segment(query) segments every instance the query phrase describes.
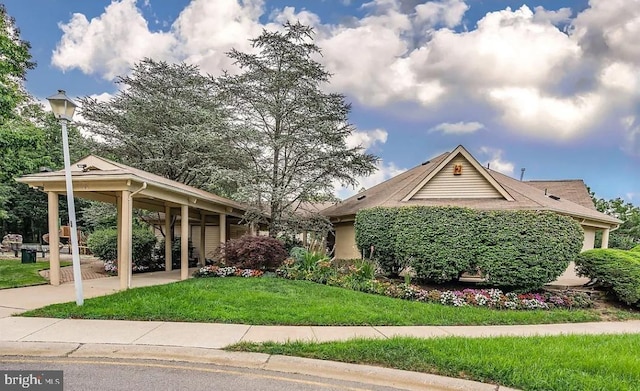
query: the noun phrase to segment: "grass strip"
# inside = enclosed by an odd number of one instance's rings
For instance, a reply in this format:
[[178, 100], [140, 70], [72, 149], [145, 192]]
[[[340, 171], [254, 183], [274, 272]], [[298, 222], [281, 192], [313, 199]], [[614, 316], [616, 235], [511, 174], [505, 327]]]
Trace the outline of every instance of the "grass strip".
[[242, 343], [231, 346], [226, 350], [258, 352], [371, 365], [463, 378], [527, 390], [559, 390], [564, 391], [581, 390], [640, 390], [640, 334], [620, 335], [580, 335], [533, 337], [466, 338], [458, 337], [423, 339], [398, 337], [384, 340], [360, 339], [341, 342], [321, 343], [290, 342], [285, 344], [271, 343], [258, 344]]
[[87, 299], [81, 308], [72, 303], [56, 304], [20, 314], [25, 316], [68, 318], [144, 320], [233, 323], [261, 325], [482, 325], [559, 323], [597, 321], [601, 318], [596, 312], [586, 310], [520, 311], [497, 310], [475, 307], [451, 307], [438, 304], [414, 302], [327, 286], [305, 281], [296, 281], [277, 278], [251, 278], [228, 277], [194, 279], [170, 284], [132, 289], [111, 295]]
[[[27, 263], [23, 264], [20, 260], [12, 259], [0, 259], [0, 289], [14, 288], [27, 286], [47, 284], [47, 280], [39, 274], [39, 271], [49, 269], [50, 265], [48, 261], [44, 262], [39, 261], [35, 263]], [[67, 266], [71, 264], [68, 262], [62, 262], [60, 266]]]

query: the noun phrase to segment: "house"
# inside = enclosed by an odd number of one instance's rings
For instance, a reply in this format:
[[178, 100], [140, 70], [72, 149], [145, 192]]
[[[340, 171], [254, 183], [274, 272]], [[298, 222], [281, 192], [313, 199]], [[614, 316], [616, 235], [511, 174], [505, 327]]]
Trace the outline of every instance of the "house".
[[[132, 209], [136, 208], [161, 213], [165, 233], [170, 229], [173, 216], [177, 216], [180, 222], [189, 221], [189, 224], [176, 224], [179, 230], [175, 234], [181, 238], [181, 254], [180, 279], [188, 279], [188, 241], [190, 236], [200, 255], [205, 254], [234, 236], [241, 235], [239, 231], [245, 227], [240, 223], [247, 209], [245, 205], [175, 181], [97, 156], [92, 155], [82, 159], [71, 166], [74, 197], [110, 203], [116, 205], [118, 216], [117, 224], [118, 232], [118, 269], [121, 289], [127, 289], [131, 284], [132, 244]], [[59, 216], [59, 196], [66, 193], [65, 170], [52, 172], [41, 172], [24, 176], [16, 180], [48, 193], [48, 214], [51, 272], [51, 285], [58, 285], [60, 281], [60, 264], [58, 224]], [[166, 270], [172, 270], [171, 240], [166, 240], [165, 247]]]
[[463, 146], [459, 146], [451, 152], [444, 153], [388, 180], [355, 195], [322, 211], [333, 223], [335, 234], [335, 256], [340, 259], [357, 258], [361, 256], [356, 245], [354, 223], [358, 210], [375, 207], [434, 206], [455, 206], [483, 210], [526, 210], [551, 211], [574, 218], [579, 222], [584, 231], [583, 251], [594, 248], [596, 231], [602, 231], [602, 247], [606, 248], [608, 244], [609, 232], [617, 228], [622, 222], [616, 218], [596, 211], [583, 180], [535, 181], [520, 181], [481, 165]]

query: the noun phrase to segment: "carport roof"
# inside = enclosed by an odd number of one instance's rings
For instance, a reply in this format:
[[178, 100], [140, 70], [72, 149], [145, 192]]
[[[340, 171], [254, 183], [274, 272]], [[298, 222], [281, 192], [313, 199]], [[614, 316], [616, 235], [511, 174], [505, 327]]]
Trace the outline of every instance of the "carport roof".
[[[238, 202], [135, 168], [94, 155], [90, 155], [72, 165], [72, 179], [74, 187], [74, 196], [106, 202], [115, 203], [117, 194], [125, 190], [135, 193], [134, 206], [150, 210], [164, 211], [165, 206], [175, 207], [186, 204], [193, 208], [216, 213], [223, 213], [240, 217], [247, 210], [248, 206]], [[35, 173], [18, 178], [17, 181], [47, 192], [51, 191], [66, 193], [64, 169], [59, 171]]]

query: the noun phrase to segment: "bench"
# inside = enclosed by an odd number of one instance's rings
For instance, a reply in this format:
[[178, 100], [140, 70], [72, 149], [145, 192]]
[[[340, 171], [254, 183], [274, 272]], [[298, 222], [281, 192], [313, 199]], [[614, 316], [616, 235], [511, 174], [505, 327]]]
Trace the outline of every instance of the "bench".
[[49, 251], [49, 245], [44, 245], [36, 243], [23, 243], [21, 247], [22, 249], [33, 250], [42, 254], [42, 258], [44, 258], [46, 253], [50, 252]]

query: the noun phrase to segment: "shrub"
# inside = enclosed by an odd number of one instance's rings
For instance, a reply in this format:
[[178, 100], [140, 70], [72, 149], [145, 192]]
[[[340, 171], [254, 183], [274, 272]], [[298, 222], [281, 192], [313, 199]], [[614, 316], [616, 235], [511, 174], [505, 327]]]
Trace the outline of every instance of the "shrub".
[[[152, 260], [152, 255], [157, 239], [153, 233], [146, 227], [134, 227], [132, 234], [132, 251], [133, 267], [135, 271], [157, 270], [156, 263]], [[105, 262], [109, 262], [114, 266], [117, 262], [117, 230], [112, 228], [95, 230], [89, 237], [87, 241], [87, 245], [94, 255]]]
[[277, 239], [281, 241], [284, 247], [286, 252], [289, 253], [293, 248], [302, 247], [303, 243], [303, 242], [296, 237], [290, 234], [285, 234], [284, 235], [280, 235]]
[[262, 269], [273, 269], [279, 266], [286, 258], [287, 254], [282, 243], [277, 239], [266, 236], [259, 236], [245, 235], [237, 239], [233, 239], [224, 244], [224, 260], [227, 266], [234, 266], [239, 268]]
[[440, 283], [456, 279], [465, 271], [482, 272], [486, 284], [512, 290], [528, 291], [538, 289], [557, 278], [581, 250], [584, 232], [573, 219], [550, 212], [524, 211], [479, 211], [456, 207], [406, 207], [402, 208], [375, 208], [358, 212], [356, 216], [356, 242], [361, 247], [375, 247], [373, 259], [379, 261], [385, 272], [397, 273], [403, 265], [409, 265], [415, 270], [417, 278], [433, 281]]
[[469, 269], [478, 245], [477, 236], [473, 228], [477, 213], [470, 209], [455, 207], [407, 207], [399, 210], [394, 228], [396, 258], [401, 260], [400, 264], [406, 264], [412, 267], [417, 278], [440, 283], [458, 279], [461, 274]]
[[635, 305], [640, 307], [640, 252], [635, 250], [629, 251], [614, 249], [595, 249], [581, 253], [576, 260], [576, 268], [579, 275], [597, 279], [602, 284], [607, 287], [610, 287], [618, 299], [630, 305]]
[[480, 213], [476, 228], [478, 237], [481, 241], [473, 267], [480, 271], [486, 280], [484, 284], [522, 291], [530, 291], [540, 289], [547, 283], [552, 282], [566, 270], [570, 261], [574, 260], [582, 248], [583, 232], [578, 223], [568, 217], [549, 212], [523, 211], [488, 211]]
[[87, 240], [87, 246], [92, 253], [98, 258], [103, 261], [117, 261], [117, 239], [118, 233], [116, 229], [110, 228], [99, 229], [90, 234]]
[[[361, 252], [364, 250], [365, 256], [377, 262], [384, 272], [396, 275], [404, 266], [398, 260], [395, 249], [395, 238], [393, 229], [399, 210], [398, 208], [390, 208], [376, 207], [378, 208], [365, 209], [358, 212], [356, 216], [355, 223], [356, 243]], [[373, 254], [370, 253], [373, 247]]]
[[[161, 238], [155, 245], [152, 251], [152, 257], [154, 262], [159, 265], [165, 265], [165, 239]], [[172, 242], [172, 269], [177, 269], [181, 267], [181, 237], [175, 237]], [[194, 247], [192, 241], [188, 240], [188, 266], [193, 267], [197, 266], [197, 260], [193, 256]]]

